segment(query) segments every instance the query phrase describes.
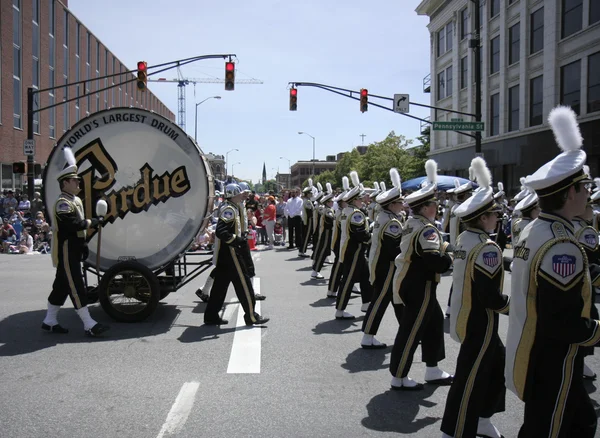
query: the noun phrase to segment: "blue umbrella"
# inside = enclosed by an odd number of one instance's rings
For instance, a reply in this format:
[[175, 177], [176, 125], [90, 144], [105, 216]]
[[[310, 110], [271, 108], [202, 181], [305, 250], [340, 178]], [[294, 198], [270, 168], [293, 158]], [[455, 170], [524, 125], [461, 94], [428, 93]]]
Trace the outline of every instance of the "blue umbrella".
[[[437, 186], [438, 190], [444, 191], [455, 188], [454, 180], [457, 179], [461, 185], [470, 181], [467, 179], [454, 176], [444, 175], [437, 175]], [[422, 176], [406, 181], [402, 183], [402, 190], [406, 190], [411, 191], [417, 190], [421, 187], [421, 183], [426, 179], [426, 176]], [[477, 188], [479, 186], [472, 181], [473, 188]]]

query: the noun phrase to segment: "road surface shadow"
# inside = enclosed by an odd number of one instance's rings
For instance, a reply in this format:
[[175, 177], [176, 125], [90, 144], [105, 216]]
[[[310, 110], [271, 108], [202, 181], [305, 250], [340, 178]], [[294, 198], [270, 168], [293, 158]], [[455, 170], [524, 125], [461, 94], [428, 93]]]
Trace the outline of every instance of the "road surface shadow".
[[[312, 330], [315, 335], [326, 334], [344, 334], [348, 333], [361, 332], [361, 321], [364, 317], [364, 315], [359, 315], [356, 319], [352, 320], [339, 320], [335, 319], [319, 323], [316, 327], [312, 329]], [[356, 330], [346, 330], [352, 327], [356, 327]]]
[[90, 314], [95, 321], [110, 326], [110, 330], [100, 337], [92, 338], [85, 336], [82, 323], [72, 307], [62, 308], [59, 313], [59, 320], [61, 325], [71, 331], [66, 334], [47, 333], [40, 328], [47, 310], [38, 310], [19, 313], [10, 316], [0, 321], [0, 345], [0, 356], [13, 356], [31, 353], [55, 346], [59, 344], [101, 342], [141, 338], [158, 335], [168, 332], [181, 311], [177, 306], [163, 304], [158, 306], [154, 313], [144, 321], [133, 323], [123, 323], [114, 321], [97, 305], [89, 306]]
[[384, 369], [388, 369], [390, 365], [384, 364], [386, 357], [390, 352], [391, 348], [389, 345], [387, 348], [383, 349], [370, 350], [359, 347], [348, 355], [345, 362], [340, 366], [352, 373], [367, 371], [374, 371]]
[[309, 266], [305, 267], [296, 269], [296, 271], [312, 271], [312, 266]]
[[437, 404], [425, 399], [431, 396], [437, 387], [433, 385], [425, 385], [424, 389], [420, 391], [403, 391], [389, 390], [372, 398], [366, 407], [369, 415], [361, 420], [362, 425], [372, 430], [383, 432], [394, 432], [409, 435], [418, 433], [421, 430], [441, 420], [437, 417], [426, 416], [423, 418], [416, 419], [421, 407], [430, 408]]
[[328, 307], [335, 306], [336, 302], [335, 298], [323, 298], [319, 300], [318, 300], [313, 303], [310, 304], [311, 307], [316, 307], [314, 308], [323, 307]]
[[450, 332], [450, 318], [446, 318], [446, 317], [444, 318], [443, 327], [444, 333], [449, 334]]

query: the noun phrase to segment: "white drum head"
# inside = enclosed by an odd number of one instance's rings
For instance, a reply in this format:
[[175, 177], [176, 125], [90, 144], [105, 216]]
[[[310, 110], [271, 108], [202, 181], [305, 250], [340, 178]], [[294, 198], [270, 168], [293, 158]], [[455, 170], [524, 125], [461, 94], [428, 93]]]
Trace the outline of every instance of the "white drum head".
[[[99, 270], [105, 271], [120, 260], [134, 259], [153, 270], [166, 265], [180, 256], [205, 224], [214, 193], [213, 178], [206, 160], [193, 140], [174, 123], [149, 111], [132, 108], [114, 108], [96, 113], [80, 121], [59, 140], [48, 161], [44, 178], [44, 198], [52, 220], [54, 204], [61, 191], [56, 177], [66, 166], [63, 147], [71, 147], [77, 160], [81, 191], [79, 195], [84, 204], [86, 218], [94, 217], [96, 202], [104, 198], [109, 206], [101, 236], [101, 254]], [[90, 255], [87, 262], [96, 264], [97, 233], [88, 233]]]

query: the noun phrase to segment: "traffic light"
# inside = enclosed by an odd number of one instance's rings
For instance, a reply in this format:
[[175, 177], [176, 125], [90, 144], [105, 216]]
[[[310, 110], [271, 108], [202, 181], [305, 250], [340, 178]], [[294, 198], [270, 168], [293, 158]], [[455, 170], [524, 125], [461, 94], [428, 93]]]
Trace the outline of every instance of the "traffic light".
[[35, 164], [34, 165], [34, 174], [37, 175], [41, 175], [42, 173], [42, 168], [41, 164], [37, 163]]
[[23, 162], [14, 162], [12, 166], [13, 175], [14, 174], [25, 174], [26, 172], [26, 164]]
[[368, 111], [368, 90], [366, 89], [361, 89], [360, 92], [360, 109], [363, 113], [367, 111]]
[[137, 64], [137, 86], [138, 90], [142, 91], [146, 91], [147, 87], [147, 63], [144, 61], [139, 61]]
[[235, 64], [232, 62], [226, 62], [225, 69], [225, 90], [228, 91], [232, 91], [234, 90], [235, 82]]
[[290, 111], [296, 111], [297, 109], [297, 89], [295, 88], [291, 88], [290, 90], [289, 107]]

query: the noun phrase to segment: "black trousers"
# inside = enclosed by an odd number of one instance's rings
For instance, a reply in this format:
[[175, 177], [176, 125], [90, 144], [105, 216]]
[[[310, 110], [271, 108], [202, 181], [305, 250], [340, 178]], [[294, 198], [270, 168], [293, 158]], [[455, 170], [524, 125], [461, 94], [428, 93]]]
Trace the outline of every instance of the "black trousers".
[[372, 287], [369, 281], [369, 275], [368, 264], [362, 245], [356, 251], [346, 250], [344, 257], [342, 279], [339, 292], [336, 299], [336, 310], [345, 310], [348, 304], [351, 294], [352, 288], [355, 283], [359, 282], [361, 290], [362, 304], [367, 303], [371, 301], [372, 295]]
[[467, 337], [460, 347], [455, 375], [447, 399], [441, 429], [446, 434], [456, 437], [475, 437], [477, 430], [479, 417], [489, 418], [496, 413], [505, 411], [505, 397], [506, 393], [504, 373], [505, 355], [505, 348], [497, 333], [492, 333], [487, 339], [484, 328], [481, 332]]
[[288, 218], [289, 230], [289, 246], [293, 248], [294, 244], [297, 248], [301, 248], [303, 239], [302, 231], [303, 227], [302, 220], [300, 216], [297, 216]]
[[421, 340], [422, 358], [423, 362], [430, 363], [437, 363], [445, 358], [444, 334], [443, 329], [444, 317], [436, 296], [437, 282], [426, 281], [424, 286], [417, 284], [407, 285], [401, 284], [401, 288], [406, 288], [401, 295], [404, 302], [402, 321], [399, 327], [391, 355], [390, 371], [393, 376], [400, 378], [406, 377], [411, 368], [415, 351]]
[[330, 276], [328, 284], [328, 291], [331, 295], [337, 292], [341, 283], [341, 280], [343, 271], [343, 267], [339, 260], [339, 257], [336, 257], [330, 273]]
[[303, 225], [302, 234], [303, 237], [301, 246], [299, 246], [299, 252], [305, 254], [312, 237], [312, 228], [313, 224], [312, 215], [307, 219], [307, 224]]
[[[312, 235], [313, 249], [312, 253], [311, 258], [314, 261], [316, 257], [319, 242], [320, 238], [319, 228], [318, 223], [319, 225], [319, 220], [315, 221], [313, 219], [314, 229]], [[319, 215], [317, 215], [318, 220], [319, 219]]]
[[240, 256], [232, 249], [228, 248], [223, 248], [219, 251], [228, 250], [231, 252], [231, 263], [219, 263], [215, 270], [215, 276], [213, 285], [210, 292], [210, 297], [204, 313], [204, 322], [211, 322], [217, 320], [224, 303], [230, 283], [233, 283], [234, 289], [237, 297], [246, 315], [253, 321], [255, 320], [255, 300], [253, 287], [250, 277], [244, 272], [243, 263]]
[[583, 355], [579, 352], [574, 358], [550, 361], [545, 360], [533, 371], [530, 398], [525, 401], [524, 423], [521, 427], [518, 438], [539, 438], [543, 437], [562, 438], [592, 438], [596, 436], [597, 418], [594, 408], [583, 382]]
[[58, 249], [58, 262], [56, 270], [55, 279], [53, 283], [52, 290], [48, 298], [48, 302], [53, 305], [62, 306], [65, 302], [68, 295], [70, 297], [75, 309], [79, 309], [87, 305], [87, 295], [81, 266], [82, 254], [84, 244], [82, 239], [78, 239], [73, 241], [66, 240], [62, 243], [56, 242]]
[[[392, 298], [393, 277], [395, 272], [395, 265], [393, 260], [391, 260], [387, 269], [378, 269], [373, 287], [373, 296], [363, 321], [362, 330], [365, 334], [375, 335], [377, 332], [383, 317]], [[398, 306], [394, 311], [402, 311], [405, 306]], [[396, 315], [397, 319], [401, 319], [401, 315]]]
[[314, 257], [313, 270], [319, 273], [322, 268], [326, 259], [331, 252], [331, 234], [332, 230], [325, 229], [321, 235], [316, 248], [313, 252]]

